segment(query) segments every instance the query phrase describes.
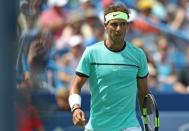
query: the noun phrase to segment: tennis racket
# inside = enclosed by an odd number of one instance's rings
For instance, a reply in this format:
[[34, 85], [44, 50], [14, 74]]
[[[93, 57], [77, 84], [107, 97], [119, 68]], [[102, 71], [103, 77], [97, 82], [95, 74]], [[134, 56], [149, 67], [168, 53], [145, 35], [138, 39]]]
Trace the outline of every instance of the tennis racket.
[[143, 120], [145, 129], [145, 131], [158, 131], [160, 125], [159, 112], [158, 110], [156, 101], [153, 95], [151, 94], [147, 94], [144, 99], [144, 101], [142, 109]]

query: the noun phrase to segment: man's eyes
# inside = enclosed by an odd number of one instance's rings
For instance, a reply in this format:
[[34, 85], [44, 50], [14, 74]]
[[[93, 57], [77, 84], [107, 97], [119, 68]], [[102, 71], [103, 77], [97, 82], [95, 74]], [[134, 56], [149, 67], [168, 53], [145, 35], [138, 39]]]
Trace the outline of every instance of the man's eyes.
[[126, 25], [126, 22], [122, 22], [121, 25], [124, 26]]
[[115, 27], [119, 25], [116, 23], [110, 23], [112, 24], [110, 25]]
[[117, 24], [119, 23], [111, 23], [111, 26], [116, 27], [120, 25], [121, 26], [125, 26], [126, 24], [126, 22], [120, 22], [122, 23]]

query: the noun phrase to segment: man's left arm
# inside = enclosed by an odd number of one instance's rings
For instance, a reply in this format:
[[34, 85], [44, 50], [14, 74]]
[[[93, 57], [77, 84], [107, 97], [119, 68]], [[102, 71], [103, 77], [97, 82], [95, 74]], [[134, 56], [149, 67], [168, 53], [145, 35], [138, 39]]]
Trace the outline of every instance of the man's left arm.
[[141, 112], [142, 112], [142, 108], [144, 99], [145, 96], [149, 93], [147, 80], [148, 74], [148, 66], [147, 57], [143, 50], [141, 48], [139, 51], [140, 55], [139, 53], [139, 69], [137, 75], [137, 80], [138, 94], [138, 98]]
[[143, 77], [145, 78], [137, 78], [138, 92], [138, 97], [141, 113], [142, 111], [142, 109], [144, 98], [149, 92], [147, 81], [147, 77]]

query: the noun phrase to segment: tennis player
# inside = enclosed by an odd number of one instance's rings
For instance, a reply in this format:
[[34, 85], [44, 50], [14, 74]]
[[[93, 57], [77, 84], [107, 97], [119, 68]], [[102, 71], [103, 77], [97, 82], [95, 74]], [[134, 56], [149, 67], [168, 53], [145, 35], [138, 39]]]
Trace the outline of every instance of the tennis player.
[[148, 93], [147, 82], [147, 77], [148, 73], [147, 62], [144, 52], [140, 49], [135, 47], [129, 42], [124, 39], [127, 31], [129, 27], [128, 18], [129, 20], [129, 10], [123, 5], [119, 4], [117, 5], [112, 5], [105, 10], [104, 15], [104, 23], [107, 34], [107, 39], [91, 46], [86, 48], [76, 70], [76, 75], [72, 83], [70, 90], [69, 102], [73, 115], [73, 122], [75, 125], [84, 126], [85, 124], [85, 116], [82, 110], [81, 105], [81, 98], [80, 93], [82, 86], [88, 78], [89, 82], [91, 95], [90, 118], [88, 122], [85, 127], [85, 131], [142, 131], [142, 130], [136, 117], [136, 104], [137, 92], [139, 95], [139, 100], [142, 104], [145, 95]]

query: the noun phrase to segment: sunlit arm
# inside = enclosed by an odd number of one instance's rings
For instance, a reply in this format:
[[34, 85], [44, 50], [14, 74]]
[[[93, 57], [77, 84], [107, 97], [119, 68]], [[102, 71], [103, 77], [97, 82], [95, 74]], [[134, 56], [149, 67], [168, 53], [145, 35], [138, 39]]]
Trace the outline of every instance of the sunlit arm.
[[72, 120], [75, 126], [76, 125], [81, 126], [83, 127], [85, 124], [85, 115], [81, 108], [81, 97], [80, 95], [81, 89], [83, 85], [87, 79], [87, 77], [77, 76], [76, 75], [71, 85], [70, 90], [69, 102], [72, 113]]
[[70, 95], [73, 94], [80, 94], [82, 86], [83, 86], [87, 79], [87, 77], [75, 76], [70, 87]]
[[138, 98], [141, 112], [142, 112], [142, 108], [144, 100], [144, 98], [149, 92], [147, 84], [147, 77], [143, 78], [139, 78], [137, 79], [138, 91]]

